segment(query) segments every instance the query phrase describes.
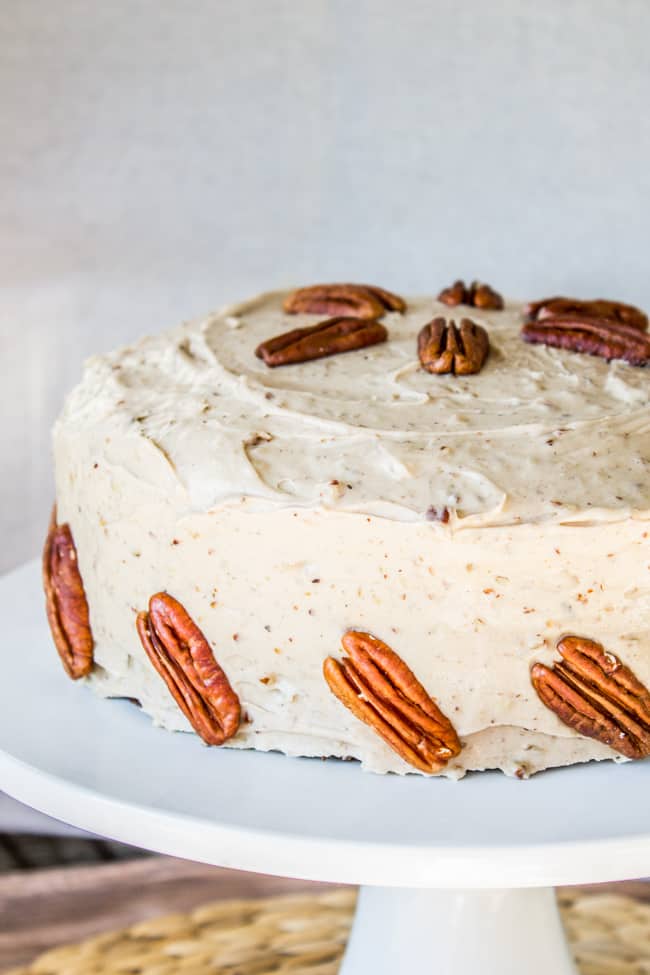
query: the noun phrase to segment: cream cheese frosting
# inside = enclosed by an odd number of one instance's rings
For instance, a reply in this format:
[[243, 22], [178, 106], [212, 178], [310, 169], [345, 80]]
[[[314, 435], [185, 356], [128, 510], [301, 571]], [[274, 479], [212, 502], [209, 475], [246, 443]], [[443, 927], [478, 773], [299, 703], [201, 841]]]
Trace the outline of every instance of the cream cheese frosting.
[[[452, 310], [429, 298], [410, 299], [406, 313], [383, 316], [390, 338], [380, 346], [271, 370], [254, 355], [258, 343], [286, 330], [319, 321], [318, 316], [283, 314], [283, 293], [270, 293], [88, 362], [81, 383], [69, 396], [54, 433], [59, 519], [71, 522], [90, 608], [98, 665], [89, 683], [103, 694], [135, 697], [160, 725], [186, 731], [189, 727], [138, 644], [133, 617], [162, 588], [180, 599], [208, 636], [249, 717], [230, 744], [307, 755], [352, 756], [378, 771], [407, 771], [402, 760], [333, 698], [321, 676], [322, 660], [340, 650], [340, 634], [349, 627], [372, 631], [400, 654], [454, 722], [466, 746], [447, 774], [491, 766], [525, 774], [547, 765], [614, 756], [609, 748], [576, 735], [540, 704], [528, 680], [532, 660], [552, 660], [556, 639], [570, 631], [604, 642], [650, 684], [650, 480], [649, 371], [521, 341], [522, 305], [508, 302], [503, 311]], [[465, 313], [488, 330], [492, 351], [481, 373], [467, 377], [430, 375], [420, 369], [415, 337], [436, 313], [459, 319]], [[451, 515], [445, 524], [434, 519], [446, 507]]]
[[161, 462], [187, 497], [188, 510], [204, 510], [248, 496], [265, 507], [295, 505], [364, 512], [405, 520], [419, 520], [431, 506], [455, 511], [455, 527], [508, 524], [525, 521], [610, 520], [650, 511], [650, 427], [648, 371], [521, 341], [522, 306], [510, 303], [503, 312], [470, 312], [490, 332], [491, 352], [484, 370], [474, 377], [432, 376], [419, 368], [415, 339], [420, 328], [436, 314], [450, 314], [447, 307], [426, 298], [410, 300], [406, 314], [388, 313], [384, 318], [391, 340], [361, 351], [271, 371], [253, 353], [260, 341], [288, 328], [318, 321], [317, 316], [284, 316], [281, 293], [275, 292], [89, 362], [84, 381], [69, 399], [61, 422], [81, 428], [100, 423], [117, 434], [128, 465], [128, 439], [136, 436], [161, 455], [150, 474], [159, 482]]

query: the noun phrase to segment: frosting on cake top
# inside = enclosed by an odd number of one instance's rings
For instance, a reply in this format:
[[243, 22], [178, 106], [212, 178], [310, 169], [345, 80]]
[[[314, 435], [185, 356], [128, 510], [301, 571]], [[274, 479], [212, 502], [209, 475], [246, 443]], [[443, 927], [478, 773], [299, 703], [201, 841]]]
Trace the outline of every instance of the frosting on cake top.
[[[69, 396], [59, 422], [70, 433], [96, 438], [97, 461], [122, 466], [166, 497], [173, 490], [189, 512], [243, 501], [252, 508], [303, 506], [347, 510], [396, 519], [419, 520], [449, 510], [448, 529], [547, 520], [585, 523], [650, 515], [650, 371], [627, 364], [522, 341], [523, 305], [508, 302], [503, 311], [447, 307], [429, 297], [409, 299], [406, 313], [389, 312], [381, 319], [389, 334], [388, 341], [365, 349], [271, 370], [254, 353], [259, 343], [281, 332], [320, 321], [324, 316], [284, 314], [281, 304], [286, 293], [269, 293], [87, 362], [82, 382]], [[470, 376], [433, 375], [421, 369], [417, 352], [417, 332], [437, 314], [457, 321], [466, 316], [487, 328], [491, 353], [481, 372]]]

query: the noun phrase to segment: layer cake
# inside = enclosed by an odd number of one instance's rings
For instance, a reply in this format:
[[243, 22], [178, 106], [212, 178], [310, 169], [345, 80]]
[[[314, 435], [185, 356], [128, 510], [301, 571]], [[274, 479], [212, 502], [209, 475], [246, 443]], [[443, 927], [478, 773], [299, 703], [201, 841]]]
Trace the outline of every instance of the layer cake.
[[195, 731], [209, 743], [305, 756], [355, 758], [372, 772], [422, 772], [460, 778], [466, 771], [497, 768], [521, 778], [544, 768], [595, 759], [639, 758], [650, 752], [650, 417], [645, 316], [618, 303], [504, 304], [495, 292], [456, 285], [438, 295], [401, 299], [379, 289], [347, 285], [264, 294], [88, 362], [55, 427], [56, 511], [44, 558], [50, 622], [67, 670], [104, 696], [134, 698], [158, 726], [175, 731]]

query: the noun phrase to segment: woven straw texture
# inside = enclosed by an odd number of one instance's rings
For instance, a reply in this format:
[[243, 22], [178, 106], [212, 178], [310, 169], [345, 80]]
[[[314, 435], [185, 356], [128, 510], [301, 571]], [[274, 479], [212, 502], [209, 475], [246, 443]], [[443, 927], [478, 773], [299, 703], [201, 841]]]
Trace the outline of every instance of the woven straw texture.
[[[169, 915], [44, 953], [28, 967], [13, 969], [8, 975], [160, 975], [268, 975], [336, 975], [352, 921], [355, 893], [344, 889], [322, 894], [210, 903], [188, 914]], [[564, 921], [582, 975], [650, 975], [650, 905], [628, 897], [609, 895], [576, 895], [564, 889], [559, 898]]]

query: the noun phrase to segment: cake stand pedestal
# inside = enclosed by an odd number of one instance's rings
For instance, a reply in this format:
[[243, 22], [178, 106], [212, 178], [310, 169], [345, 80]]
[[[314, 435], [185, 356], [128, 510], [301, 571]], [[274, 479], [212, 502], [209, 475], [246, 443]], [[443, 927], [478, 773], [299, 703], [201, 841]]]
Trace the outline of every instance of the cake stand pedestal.
[[516, 975], [568, 975], [574, 973], [555, 906], [552, 885], [634, 878], [650, 874], [650, 782], [647, 763], [601, 764], [543, 773], [524, 783], [496, 774], [469, 775], [463, 782], [365, 774], [353, 763], [313, 761], [230, 749], [206, 749], [194, 736], [163, 733], [127, 701], [103, 702], [63, 675], [44, 621], [38, 564], [32, 563], [0, 580], [0, 612], [3, 623], [0, 693], [0, 788], [21, 801], [74, 826], [147, 849], [217, 865], [293, 877], [362, 885], [356, 919], [342, 969], [343, 975]]
[[576, 970], [571, 959], [558, 911], [554, 892], [551, 888], [486, 890], [418, 890], [367, 886], [361, 887], [355, 919], [340, 975], [386, 975], [403, 972], [445, 975], [575, 975]]

